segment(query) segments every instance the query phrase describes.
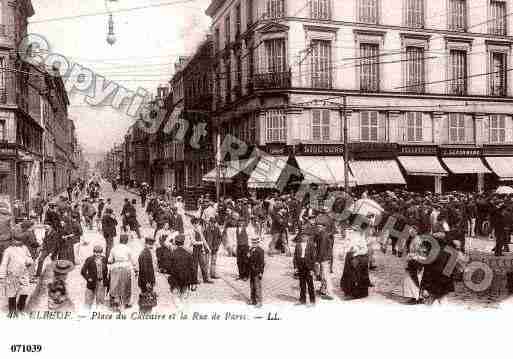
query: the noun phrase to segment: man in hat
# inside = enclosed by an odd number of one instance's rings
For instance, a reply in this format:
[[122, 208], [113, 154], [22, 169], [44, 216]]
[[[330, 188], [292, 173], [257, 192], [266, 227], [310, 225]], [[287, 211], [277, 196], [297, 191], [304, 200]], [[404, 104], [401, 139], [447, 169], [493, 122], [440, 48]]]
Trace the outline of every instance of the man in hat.
[[183, 248], [185, 240], [185, 236], [182, 234], [178, 234], [175, 239], [175, 244], [177, 248], [172, 252], [169, 264], [169, 274], [168, 281], [171, 291], [177, 290], [181, 299], [195, 282], [194, 264], [192, 254]]
[[97, 211], [96, 224], [98, 232], [101, 232], [101, 224], [103, 212], [105, 207], [105, 203], [103, 198], [99, 198], [99, 202], [97, 207]]
[[[151, 237], [145, 237], [145, 247], [139, 256], [138, 260], [139, 268], [138, 285], [142, 293], [153, 293], [154, 286], [156, 281], [155, 276], [155, 262], [153, 254], [155, 239]], [[151, 310], [151, 308], [139, 308], [145, 311]]]
[[56, 203], [52, 201], [48, 205], [48, 209], [45, 216], [45, 220], [44, 223], [49, 225], [53, 227], [54, 229], [58, 229], [60, 225], [60, 217], [56, 209]]
[[249, 277], [248, 266], [248, 259], [249, 245], [247, 228], [247, 224], [246, 219], [240, 218], [236, 230], [236, 237], [237, 245], [236, 250], [237, 260], [237, 264], [239, 275], [238, 279], [246, 281]]
[[306, 300], [307, 288], [311, 304], [315, 304], [315, 294], [313, 278], [314, 274], [315, 264], [317, 259], [316, 248], [315, 244], [313, 240], [314, 236], [312, 229], [306, 229], [298, 234], [298, 244], [296, 245], [293, 262], [294, 262], [294, 266], [297, 270], [299, 279], [300, 293], [299, 304], [306, 305]]
[[247, 254], [248, 258], [247, 264], [249, 277], [250, 281], [250, 289], [251, 305], [254, 305], [258, 307], [262, 307], [262, 283], [261, 283], [264, 271], [265, 266], [265, 262], [264, 251], [260, 246], [260, 238], [255, 232], [255, 235], [252, 235], [251, 242], [251, 248]]
[[205, 239], [210, 249], [210, 279], [217, 279], [216, 270], [217, 256], [219, 248], [222, 242], [222, 234], [218, 224], [215, 216], [209, 218], [205, 228]]
[[94, 218], [96, 214], [96, 210], [94, 206], [94, 199], [90, 198], [88, 202], [87, 200], [83, 208], [83, 215], [86, 222], [86, 224], [91, 231], [93, 227]]
[[85, 305], [89, 310], [95, 302], [97, 306], [104, 305], [106, 290], [104, 289], [108, 287], [108, 276], [107, 259], [103, 254], [103, 248], [97, 244], [93, 250], [93, 255], [87, 258], [81, 270], [81, 275], [86, 281]]
[[105, 254], [106, 258], [109, 258], [110, 252], [113, 246], [113, 241], [117, 234], [116, 229], [118, 223], [115, 217], [114, 217], [112, 208], [107, 208], [102, 218], [102, 223], [101, 227], [106, 243], [106, 250]]
[[44, 210], [44, 200], [40, 192], [35, 195], [32, 201], [33, 210], [36, 215], [39, 222], [40, 223], [41, 223], [43, 218], [42, 218]]
[[196, 283], [198, 283], [197, 279], [197, 275], [198, 265], [201, 271], [202, 277], [204, 283], [213, 283], [209, 278], [208, 274], [207, 257], [211, 251], [209, 246], [205, 239], [199, 218], [193, 217], [191, 220], [191, 224], [193, 227], [193, 236], [192, 241], [193, 253], [193, 260], [194, 272], [196, 275]]

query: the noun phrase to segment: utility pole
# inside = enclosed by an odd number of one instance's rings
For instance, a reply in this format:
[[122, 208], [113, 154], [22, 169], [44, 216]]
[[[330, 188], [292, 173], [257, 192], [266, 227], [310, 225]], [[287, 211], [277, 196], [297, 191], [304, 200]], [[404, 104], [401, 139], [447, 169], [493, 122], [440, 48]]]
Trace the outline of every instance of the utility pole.
[[343, 97], [343, 105], [342, 109], [343, 123], [344, 129], [343, 127], [344, 147], [344, 180], [345, 192], [349, 194], [349, 145], [348, 136], [347, 111], [347, 97], [345, 94]]
[[220, 141], [220, 137], [219, 128], [217, 128], [216, 135], [216, 150], [215, 154], [216, 170], [216, 201], [219, 205], [220, 197], [220, 163], [221, 159], [220, 158], [220, 145], [221, 147]]

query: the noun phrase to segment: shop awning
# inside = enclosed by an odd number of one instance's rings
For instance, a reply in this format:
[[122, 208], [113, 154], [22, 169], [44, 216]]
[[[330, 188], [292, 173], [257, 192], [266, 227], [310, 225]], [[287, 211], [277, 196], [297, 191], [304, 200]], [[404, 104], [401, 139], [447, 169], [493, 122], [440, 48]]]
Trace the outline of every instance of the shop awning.
[[[242, 172], [244, 172], [248, 175], [252, 170], [251, 166], [255, 163], [255, 159], [252, 158], [247, 160], [240, 160], [225, 162], [220, 166], [220, 182], [229, 183], [233, 181], [233, 178]], [[216, 182], [217, 178], [217, 169], [215, 168], [202, 177], [203, 181], [208, 182]]]
[[[321, 184], [343, 186], [345, 182], [344, 174], [345, 172], [344, 161], [342, 157], [309, 156], [297, 156], [295, 158], [300, 171], [303, 174], [304, 178], [303, 182]], [[353, 175], [349, 171], [349, 182], [350, 186], [356, 186], [356, 180]]]
[[286, 168], [287, 164], [288, 157], [284, 156], [269, 156], [262, 156], [258, 162], [249, 179], [247, 184], [248, 188], [254, 189], [261, 188], [259, 189], [268, 188], [275, 188], [282, 172]]
[[513, 181], [513, 157], [485, 157], [486, 161], [489, 165], [494, 173], [498, 176], [501, 181]]
[[396, 161], [394, 160], [367, 160], [365, 161], [356, 161], [350, 162], [350, 167], [352, 172], [356, 178], [357, 184], [360, 186], [378, 184], [391, 184], [404, 185], [406, 182], [402, 174]]
[[398, 159], [401, 164], [410, 176], [446, 176], [449, 174], [444, 170], [437, 157], [433, 156], [399, 156]]
[[491, 173], [485, 166], [480, 158], [476, 157], [463, 157], [461, 158], [442, 158], [442, 160], [452, 173], [457, 174], [468, 174], [487, 173]]

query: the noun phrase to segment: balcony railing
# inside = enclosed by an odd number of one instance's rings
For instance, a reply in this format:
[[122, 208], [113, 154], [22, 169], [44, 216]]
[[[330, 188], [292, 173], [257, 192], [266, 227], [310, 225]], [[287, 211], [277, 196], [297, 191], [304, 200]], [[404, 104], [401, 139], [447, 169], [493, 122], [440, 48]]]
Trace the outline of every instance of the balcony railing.
[[253, 80], [254, 89], [266, 89], [287, 88], [291, 87], [291, 70], [289, 69], [288, 71], [280, 72], [274, 72], [258, 74], [255, 74]]

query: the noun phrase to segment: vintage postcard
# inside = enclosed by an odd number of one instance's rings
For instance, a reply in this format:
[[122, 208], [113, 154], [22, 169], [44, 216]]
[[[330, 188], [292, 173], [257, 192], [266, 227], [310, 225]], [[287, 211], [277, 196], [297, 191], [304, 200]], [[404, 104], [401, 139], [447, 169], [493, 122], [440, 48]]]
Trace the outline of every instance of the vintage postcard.
[[[373, 311], [376, 305], [403, 313], [433, 313], [443, 309], [466, 313], [507, 313], [513, 288], [513, 79], [511, 70], [513, 38], [512, 1], [497, 0], [0, 0], [0, 319], [2, 328], [24, 323], [55, 326], [81, 322], [84, 326], [102, 328], [123, 322], [137, 328], [152, 323], [201, 321], [266, 323], [324, 318], [322, 323], [353, 310]], [[13, 341], [5, 344], [8, 353], [45, 353], [45, 342]]]

